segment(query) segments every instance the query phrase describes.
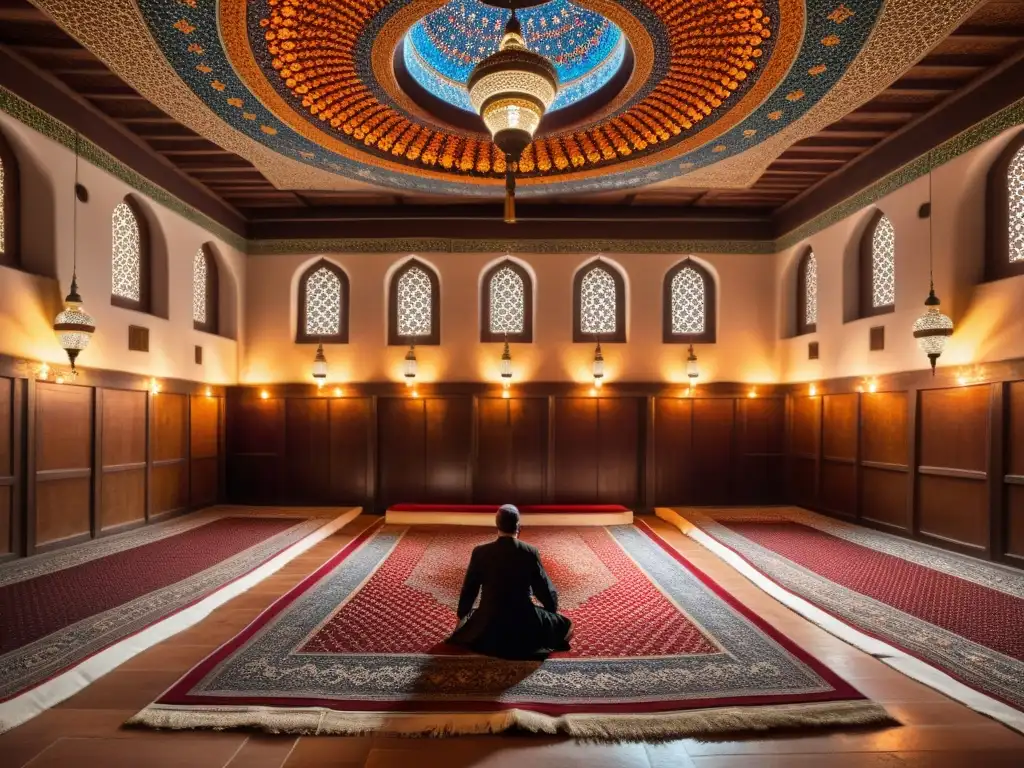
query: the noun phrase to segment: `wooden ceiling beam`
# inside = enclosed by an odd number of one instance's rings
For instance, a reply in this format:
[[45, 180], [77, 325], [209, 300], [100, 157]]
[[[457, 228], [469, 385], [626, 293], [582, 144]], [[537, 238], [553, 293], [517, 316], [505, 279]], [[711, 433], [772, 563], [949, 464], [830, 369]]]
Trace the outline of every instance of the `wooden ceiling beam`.
[[1024, 40], [1024, 25], [1009, 25], [1003, 24], [996, 26], [987, 26], [967, 24], [954, 30], [948, 39], [965, 40], [993, 40], [1008, 41]]

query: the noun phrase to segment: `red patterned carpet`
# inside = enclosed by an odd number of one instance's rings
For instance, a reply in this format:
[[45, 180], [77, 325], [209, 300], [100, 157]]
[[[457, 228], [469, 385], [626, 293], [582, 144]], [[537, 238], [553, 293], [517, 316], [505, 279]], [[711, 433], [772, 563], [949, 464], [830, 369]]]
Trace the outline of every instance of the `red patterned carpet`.
[[94, 662], [101, 653], [201, 601], [284, 552], [330, 522], [331, 518], [284, 517], [261, 513], [248, 515], [209, 511], [0, 566], [0, 733], [61, 700], [155, 640], [135, 640]]
[[[1024, 732], [1024, 573], [1015, 570], [846, 523], [797, 508], [753, 510], [679, 510], [677, 523], [690, 535], [710, 547], [723, 546], [719, 554], [740, 568], [753, 567], [750, 578], [768, 577], [762, 588], [782, 587], [786, 592], [772, 593], [786, 604], [898, 669]], [[816, 618], [789, 596], [826, 612]]]
[[560, 595], [560, 606], [577, 627], [572, 649], [541, 662], [501, 661], [443, 645], [456, 623], [455, 606], [471, 548], [494, 537], [486, 529], [384, 525], [367, 531], [278, 601], [246, 629], [198, 665], [130, 723], [160, 728], [255, 727], [277, 732], [431, 734], [494, 732], [513, 728], [599, 738], [658, 738], [688, 734], [772, 728], [892, 723], [885, 712], [737, 602], [645, 526], [527, 529], [523, 538], [536, 545]]

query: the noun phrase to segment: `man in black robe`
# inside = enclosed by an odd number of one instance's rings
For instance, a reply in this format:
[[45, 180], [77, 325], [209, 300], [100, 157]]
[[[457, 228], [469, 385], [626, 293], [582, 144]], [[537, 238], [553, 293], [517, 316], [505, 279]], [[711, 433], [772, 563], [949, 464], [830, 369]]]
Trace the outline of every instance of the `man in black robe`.
[[[503, 505], [495, 517], [500, 536], [493, 542], [476, 547], [472, 554], [463, 585], [458, 606], [459, 626], [449, 639], [450, 643], [465, 646], [479, 653], [512, 659], [529, 659], [568, 649], [572, 631], [572, 621], [557, 612], [557, 593], [541, 562], [536, 548], [518, 539], [520, 518], [517, 508], [512, 505]], [[479, 593], [480, 607], [473, 608]], [[542, 607], [536, 605], [530, 597], [536, 597]]]

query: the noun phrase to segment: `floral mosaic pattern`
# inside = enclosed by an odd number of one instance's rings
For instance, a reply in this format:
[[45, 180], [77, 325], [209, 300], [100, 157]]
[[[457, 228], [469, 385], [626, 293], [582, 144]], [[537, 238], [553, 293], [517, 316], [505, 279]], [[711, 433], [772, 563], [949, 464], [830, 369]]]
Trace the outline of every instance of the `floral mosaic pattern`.
[[602, 266], [594, 266], [589, 270], [580, 283], [580, 331], [586, 334], [602, 334], [615, 333], [617, 329], [617, 305], [618, 299], [614, 277]]
[[340, 278], [331, 270], [325, 266], [317, 270], [307, 278], [306, 284], [305, 325], [305, 333], [310, 336], [328, 336], [340, 334], [342, 308], [341, 303], [342, 288]]
[[207, 323], [207, 309], [208, 273], [206, 256], [204, 251], [201, 247], [194, 256], [193, 261], [193, 320], [197, 323]]
[[886, 216], [882, 216], [875, 225], [872, 235], [871, 251], [872, 255], [872, 306], [876, 308], [895, 305], [895, 236], [893, 227], [890, 221]]
[[112, 234], [113, 238], [112, 259], [112, 295], [133, 301], [141, 300], [141, 240], [139, 224], [130, 206], [122, 201], [115, 208], [112, 215]]
[[818, 314], [817, 295], [817, 273], [816, 258], [814, 253], [810, 251], [804, 264], [804, 323], [808, 326], [812, 326], [816, 324]]
[[412, 266], [399, 277], [397, 285], [397, 319], [398, 335], [405, 337], [429, 336], [432, 328], [432, 285], [429, 275], [418, 266]]
[[1009, 213], [1009, 261], [1014, 262], [1024, 261], [1024, 148], [1020, 148], [1015, 154], [1009, 166], [1007, 181], [1008, 185]]
[[519, 334], [524, 331], [525, 319], [525, 288], [523, 279], [512, 267], [504, 266], [491, 276], [488, 287], [489, 297], [489, 328], [491, 333]]
[[686, 267], [678, 272], [671, 281], [671, 312], [672, 334], [696, 334], [703, 333], [705, 329], [705, 316], [706, 312], [705, 297], [706, 286], [703, 278], [694, 268]]

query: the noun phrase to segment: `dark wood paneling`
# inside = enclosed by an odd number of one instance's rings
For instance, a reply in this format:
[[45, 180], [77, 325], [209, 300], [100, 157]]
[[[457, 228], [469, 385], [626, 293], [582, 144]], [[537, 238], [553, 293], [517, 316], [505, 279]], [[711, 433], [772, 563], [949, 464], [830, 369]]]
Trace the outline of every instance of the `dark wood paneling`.
[[1007, 524], [1006, 547], [1006, 553], [1024, 564], [1024, 485], [1008, 485], [1006, 489]]
[[12, 537], [15, 522], [13, 517], [14, 509], [13, 499], [14, 495], [14, 424], [13, 401], [14, 381], [7, 378], [0, 378], [0, 556], [15, 551], [16, 547]]
[[397, 503], [420, 502], [424, 495], [426, 461], [426, 428], [425, 405], [423, 399], [381, 398], [378, 403], [378, 462], [380, 506], [385, 507]]
[[284, 454], [285, 416], [285, 402], [282, 398], [260, 399], [229, 398], [227, 402], [227, 444], [228, 448], [227, 465], [228, 499], [234, 503], [251, 504], [272, 504], [278, 501], [282, 460]]
[[556, 398], [554, 410], [554, 460], [552, 484], [552, 501], [557, 504], [586, 503], [597, 496], [599, 459], [598, 450], [599, 431], [598, 420], [598, 398]]
[[789, 501], [794, 504], [811, 508], [817, 508], [817, 459], [810, 457], [791, 455], [788, 461], [787, 474], [787, 484]]
[[821, 406], [820, 397], [797, 396], [792, 399], [791, 440], [790, 449], [793, 454], [808, 457], [818, 455], [820, 438]]
[[154, 466], [152, 473], [152, 497], [153, 503], [152, 516], [157, 517], [186, 510], [188, 503], [188, 464], [183, 460], [168, 465]]
[[282, 486], [284, 493], [282, 500], [290, 504], [327, 504], [330, 496], [330, 449], [328, 411], [328, 399], [287, 399], [285, 410], [286, 425], [284, 466], [287, 480]]
[[600, 398], [598, 402], [598, 487], [595, 502], [605, 504], [620, 504], [633, 508], [640, 504], [640, 481], [643, 456], [640, 425], [644, 401], [638, 398]]
[[147, 394], [141, 391], [102, 389], [99, 394], [102, 400], [101, 461], [99, 528], [105, 530], [144, 520], [146, 512], [146, 444]]
[[192, 508], [196, 509], [212, 505], [217, 502], [219, 490], [219, 480], [220, 474], [218, 457], [194, 459], [191, 462], [190, 489], [190, 504]]
[[858, 395], [854, 394], [840, 394], [823, 396], [822, 452], [825, 459], [844, 459], [852, 462], [856, 458], [857, 448], [857, 403]]
[[474, 502], [492, 504], [508, 503], [525, 504], [539, 504], [544, 502], [546, 490], [546, 468], [548, 421], [548, 403], [546, 398], [479, 398], [477, 408], [477, 472], [474, 485]]
[[856, 465], [852, 463], [843, 463], [826, 460], [821, 465], [820, 500], [820, 506], [826, 511], [845, 517], [854, 517], [856, 513]]
[[921, 466], [986, 471], [988, 449], [988, 410], [991, 389], [988, 385], [922, 391], [920, 399], [920, 445], [919, 462]]
[[331, 503], [342, 504], [357, 504], [367, 507], [372, 507], [371, 476], [373, 468], [370, 462], [371, 440], [373, 429], [372, 398], [337, 398], [331, 400], [329, 406], [330, 476], [330, 489]]
[[655, 434], [655, 504], [659, 506], [672, 506], [689, 504], [692, 498], [693, 479], [691, 473], [692, 469], [693, 441], [692, 418], [693, 400], [686, 398], [655, 398], [654, 430]]
[[906, 392], [867, 393], [861, 397], [861, 458], [863, 462], [875, 462], [903, 466], [908, 466], [908, 401]]
[[153, 465], [151, 472], [151, 516], [157, 517], [187, 509], [189, 502], [188, 446], [189, 434], [189, 399], [187, 395], [162, 393], [151, 397], [153, 414], [151, 428], [151, 457]]
[[735, 401], [731, 399], [698, 398], [693, 400], [693, 451], [692, 456], [693, 470], [693, 504], [729, 504], [732, 483]]
[[909, 532], [911, 523], [907, 503], [907, 494], [908, 472], [861, 466], [861, 518], [904, 532]]
[[785, 399], [779, 398], [743, 398], [736, 400], [736, 481], [733, 486], [733, 502], [743, 504], [771, 504], [781, 502], [785, 493], [784, 472]]
[[0, 486], [0, 556], [15, 551], [15, 546], [12, 539], [13, 525], [13, 486], [10, 485], [6, 486]]
[[38, 547], [91, 532], [91, 525], [92, 403], [93, 393], [91, 388], [43, 383], [37, 383], [35, 401], [35, 476], [34, 544]]
[[190, 435], [189, 440], [190, 462], [189, 503], [194, 508], [198, 508], [216, 503], [220, 492], [219, 484], [220, 444], [220, 412], [222, 399], [200, 395], [195, 395], [190, 397]]
[[1010, 383], [1008, 388], [1007, 405], [1008, 409], [1006, 439], [1006, 475], [1024, 476], [1024, 381]]
[[987, 546], [989, 529], [988, 520], [986, 482], [979, 480], [927, 475], [919, 475], [918, 480], [918, 515], [920, 533], [938, 537], [957, 544], [966, 545], [982, 550]]
[[426, 417], [424, 499], [426, 503], [467, 503], [471, 502], [472, 480], [470, 469], [472, 448], [473, 414], [472, 401], [468, 398], [432, 398], [424, 400]]

